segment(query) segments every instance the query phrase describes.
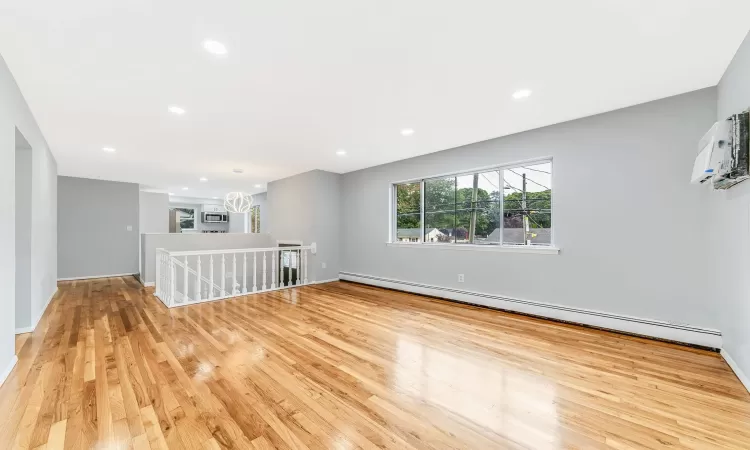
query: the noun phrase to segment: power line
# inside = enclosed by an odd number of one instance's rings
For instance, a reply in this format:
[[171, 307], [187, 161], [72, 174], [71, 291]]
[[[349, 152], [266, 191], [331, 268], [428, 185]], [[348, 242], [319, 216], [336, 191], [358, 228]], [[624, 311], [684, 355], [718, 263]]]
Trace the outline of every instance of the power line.
[[481, 175], [493, 186], [493, 188], [497, 189], [499, 192], [499, 187], [493, 183], [490, 179], [488, 179], [486, 175], [482, 173]]
[[524, 166], [521, 168], [528, 170], [534, 171], [551, 175], [551, 172], [544, 171], [537, 169], [532, 168]]
[[[540, 228], [544, 228], [537, 221], [532, 218], [530, 213], [530, 209], [526, 208], [528, 209], [512, 210], [513, 211], [521, 211], [523, 215], [527, 216], [530, 220]], [[505, 184], [512, 189], [513, 189], [519, 192], [523, 192], [521, 190], [513, 186], [505, 180]], [[503, 208], [504, 210], [505, 212], [505, 208]], [[549, 211], [551, 212], [551, 208]], [[517, 172], [516, 175], [518, 175]], [[530, 200], [533, 201], [535, 200]]]
[[509, 183], [506, 181], [505, 180], [505, 184], [512, 189], [516, 190], [518, 192], [522, 192], [522, 190], [517, 188], [513, 186]]
[[[541, 187], [542, 187], [547, 190], [551, 190], [552, 189], [539, 183], [529, 178], [527, 178], [527, 181], [529, 181], [538, 185]], [[518, 176], [522, 176], [523, 175], [519, 174], [511, 169], [507, 169]]]

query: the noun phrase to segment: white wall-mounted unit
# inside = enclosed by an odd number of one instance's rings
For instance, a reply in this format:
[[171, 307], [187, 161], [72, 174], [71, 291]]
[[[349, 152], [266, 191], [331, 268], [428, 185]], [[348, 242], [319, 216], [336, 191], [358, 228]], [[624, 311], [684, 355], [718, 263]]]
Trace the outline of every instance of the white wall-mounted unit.
[[724, 156], [724, 150], [728, 135], [728, 124], [724, 121], [715, 123], [699, 142], [699, 153], [695, 160], [691, 178], [691, 184], [701, 184], [712, 179], [719, 169]]
[[722, 151], [722, 160], [716, 174], [712, 179], [712, 185], [714, 189], [728, 189], [750, 178], [750, 112], [744, 111], [740, 113], [733, 114], [726, 120], [720, 121], [721, 126], [725, 128], [726, 132], [720, 131], [717, 140]]

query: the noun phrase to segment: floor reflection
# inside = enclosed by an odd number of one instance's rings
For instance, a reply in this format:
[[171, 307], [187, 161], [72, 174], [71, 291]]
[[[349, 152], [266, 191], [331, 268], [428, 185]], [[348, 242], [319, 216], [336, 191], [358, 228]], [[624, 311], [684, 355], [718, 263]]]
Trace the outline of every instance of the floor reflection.
[[394, 367], [393, 388], [398, 391], [428, 405], [437, 407], [446, 412], [459, 415], [510, 440], [537, 448], [555, 448], [559, 446], [558, 429], [558, 414], [555, 402], [557, 388], [543, 377], [510, 367], [502, 367], [496, 357], [488, 354], [484, 360], [471, 356], [454, 354], [461, 349], [453, 346], [448, 350], [428, 346], [407, 337], [400, 337], [396, 344], [397, 363]]

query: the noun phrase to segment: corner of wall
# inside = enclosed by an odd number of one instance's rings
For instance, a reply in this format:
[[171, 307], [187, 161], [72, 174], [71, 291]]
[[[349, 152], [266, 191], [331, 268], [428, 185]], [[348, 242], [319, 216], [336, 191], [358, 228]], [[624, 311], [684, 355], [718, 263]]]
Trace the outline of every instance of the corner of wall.
[[[719, 317], [722, 333], [726, 336], [722, 350], [722, 355], [746, 387], [750, 390], [750, 359], [744, 357], [743, 351], [750, 349], [750, 335], [747, 331], [747, 318], [750, 313], [750, 286], [745, 281], [750, 265], [747, 255], [750, 250], [750, 184], [743, 183], [725, 192], [711, 192], [710, 211], [711, 220], [706, 231], [706, 245], [713, 253], [711, 260], [714, 265], [712, 273], [716, 274], [712, 280], [715, 288], [712, 292], [718, 305], [714, 308]], [[726, 70], [717, 87], [717, 120], [722, 120], [733, 114], [749, 109], [750, 103], [750, 33], [748, 33]], [[731, 352], [737, 359], [730, 357]]]
[[732, 358], [729, 352], [725, 349], [721, 349], [721, 355], [733, 371], [748, 392], [750, 392], [750, 377], [743, 371], [741, 366]]

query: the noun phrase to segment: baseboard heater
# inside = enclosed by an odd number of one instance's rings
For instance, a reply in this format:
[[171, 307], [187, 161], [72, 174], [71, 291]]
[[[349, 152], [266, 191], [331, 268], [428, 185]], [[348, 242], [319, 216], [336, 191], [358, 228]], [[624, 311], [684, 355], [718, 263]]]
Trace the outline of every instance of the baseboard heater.
[[662, 321], [615, 314], [560, 305], [526, 300], [509, 297], [430, 285], [369, 275], [344, 272], [340, 272], [340, 279], [370, 285], [393, 289], [506, 311], [520, 313], [565, 322], [605, 329], [623, 333], [696, 346], [708, 349], [717, 350], [722, 347], [722, 336], [720, 331], [711, 329]]

